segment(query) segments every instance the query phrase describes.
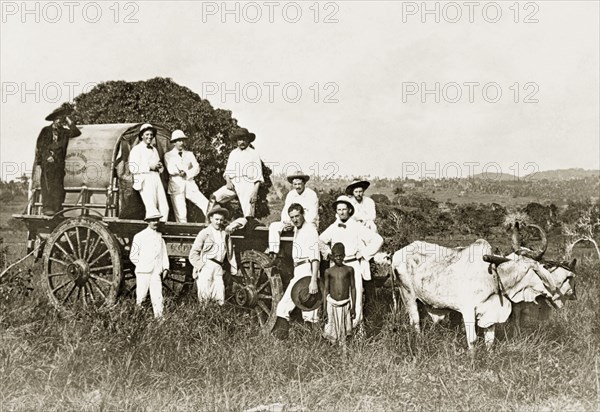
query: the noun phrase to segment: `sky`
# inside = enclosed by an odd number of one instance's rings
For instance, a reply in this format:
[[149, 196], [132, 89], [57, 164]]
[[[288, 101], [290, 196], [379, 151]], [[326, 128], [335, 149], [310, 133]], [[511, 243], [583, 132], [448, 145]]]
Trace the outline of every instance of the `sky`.
[[465, 177], [472, 173], [501, 172], [521, 177], [537, 171], [565, 168], [600, 169], [599, 1], [471, 2], [352, 1], [320, 2], [212, 2], [190, 1], [68, 2], [2, 1], [2, 22], [0, 26], [0, 80], [3, 88], [0, 115], [0, 157], [3, 181], [30, 172], [37, 136], [51, 110], [99, 83], [112, 80], [136, 81], [165, 76], [207, 98], [214, 107], [231, 110], [240, 125], [257, 134], [256, 149], [277, 174], [290, 165], [299, 165], [306, 173], [324, 176], [436, 178]]

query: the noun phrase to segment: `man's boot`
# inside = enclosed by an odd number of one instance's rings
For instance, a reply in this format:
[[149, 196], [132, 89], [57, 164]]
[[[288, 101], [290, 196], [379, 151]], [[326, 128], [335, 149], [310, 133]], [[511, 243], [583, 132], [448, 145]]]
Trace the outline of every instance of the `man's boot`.
[[289, 321], [283, 318], [277, 316], [275, 324], [271, 332], [274, 337], [279, 340], [284, 340], [288, 338], [289, 332]]

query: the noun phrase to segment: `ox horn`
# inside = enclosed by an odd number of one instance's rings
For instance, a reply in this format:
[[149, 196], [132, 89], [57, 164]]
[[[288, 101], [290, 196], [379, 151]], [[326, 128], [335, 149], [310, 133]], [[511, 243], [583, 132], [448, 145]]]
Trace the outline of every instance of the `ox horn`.
[[521, 247], [520, 243], [519, 222], [515, 222], [512, 227], [512, 246], [513, 252], [517, 252], [520, 248]]
[[540, 234], [542, 245], [539, 251], [535, 252], [531, 252], [525, 251], [521, 254], [523, 255], [531, 258], [537, 261], [539, 261], [542, 257], [546, 251], [548, 243], [547, 237], [545, 232], [540, 226], [533, 224], [528, 224], [528, 226], [535, 228], [540, 232]]

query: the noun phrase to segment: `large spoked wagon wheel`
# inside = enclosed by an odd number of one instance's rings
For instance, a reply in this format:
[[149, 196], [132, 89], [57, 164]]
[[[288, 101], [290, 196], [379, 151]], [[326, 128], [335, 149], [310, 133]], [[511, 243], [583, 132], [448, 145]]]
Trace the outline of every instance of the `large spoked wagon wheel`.
[[254, 250], [246, 250], [241, 253], [239, 267], [239, 276], [233, 276], [233, 282], [232, 291], [235, 304], [244, 308], [250, 309], [260, 324], [264, 332], [269, 332], [272, 328], [276, 320], [276, 308], [282, 296], [282, 283], [281, 278], [276, 268], [267, 267], [270, 261], [268, 256], [261, 252]]
[[47, 240], [43, 255], [44, 271], [42, 275], [43, 284], [46, 289], [51, 302], [57, 309], [70, 311], [90, 306], [109, 306], [115, 303], [116, 298], [122, 275], [121, 247], [116, 238], [103, 224], [92, 218], [81, 217], [67, 220], [55, 228]]

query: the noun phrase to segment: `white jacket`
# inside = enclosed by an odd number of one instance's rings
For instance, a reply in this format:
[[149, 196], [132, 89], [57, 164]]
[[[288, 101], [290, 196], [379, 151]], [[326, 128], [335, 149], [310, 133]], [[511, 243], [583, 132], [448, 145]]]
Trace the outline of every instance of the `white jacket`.
[[136, 266], [135, 273], [153, 273], [157, 270], [161, 272], [166, 269], [169, 269], [169, 260], [166, 245], [160, 233], [148, 227], [136, 234], [132, 241], [129, 259]]
[[156, 148], [152, 146], [150, 150], [142, 140], [132, 148], [129, 156], [128, 165], [129, 169], [133, 176], [133, 189], [138, 191], [142, 189], [145, 178], [149, 173], [153, 173], [150, 169], [160, 161], [160, 157]]
[[[189, 151], [184, 150], [182, 156], [179, 156], [179, 151], [175, 148], [165, 154], [164, 158], [167, 170], [169, 174], [168, 194], [177, 194], [184, 193], [188, 183], [192, 183], [195, 184], [194, 177], [198, 175], [200, 171], [200, 167], [193, 153]], [[180, 175], [180, 171], [185, 171], [185, 177]]]

